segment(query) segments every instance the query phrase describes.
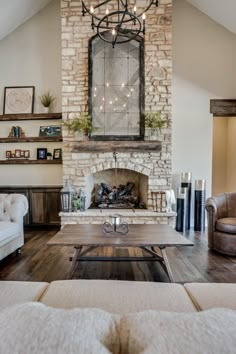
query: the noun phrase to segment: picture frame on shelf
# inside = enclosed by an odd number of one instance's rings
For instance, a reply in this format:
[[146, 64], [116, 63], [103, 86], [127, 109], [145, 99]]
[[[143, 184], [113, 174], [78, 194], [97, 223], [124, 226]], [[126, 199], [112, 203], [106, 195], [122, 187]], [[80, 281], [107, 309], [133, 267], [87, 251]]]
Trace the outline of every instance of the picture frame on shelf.
[[21, 156], [21, 150], [20, 149], [16, 149], [15, 152], [15, 156], [16, 158], [20, 158]]
[[50, 137], [61, 137], [62, 135], [62, 130], [60, 125], [54, 125], [52, 126], [40, 126], [39, 135], [39, 136]]
[[30, 150], [24, 150], [24, 158], [28, 159], [29, 157], [30, 159]]
[[37, 148], [37, 160], [43, 159], [41, 160], [47, 159], [47, 148]]
[[6, 151], [6, 159], [12, 158], [11, 157], [11, 151]]
[[62, 149], [61, 148], [57, 148], [53, 150], [53, 159], [60, 160], [62, 159]]
[[10, 87], [6, 87], [5, 86], [4, 91], [3, 114], [21, 114], [25, 113], [26, 114], [33, 113], [34, 107], [35, 86], [12, 86]]
[[25, 158], [25, 150], [21, 150], [20, 156], [21, 158]]

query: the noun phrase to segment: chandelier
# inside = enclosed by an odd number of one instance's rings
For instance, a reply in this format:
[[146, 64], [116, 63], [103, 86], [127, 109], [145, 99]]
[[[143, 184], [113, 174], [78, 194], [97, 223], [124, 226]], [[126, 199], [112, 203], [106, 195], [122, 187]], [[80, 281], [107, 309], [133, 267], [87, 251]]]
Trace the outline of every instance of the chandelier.
[[91, 17], [91, 26], [93, 30], [96, 30], [100, 38], [104, 41], [112, 44], [113, 48], [117, 44], [128, 42], [136, 38], [139, 34], [145, 35], [145, 27], [146, 11], [153, 5], [158, 6], [159, 2], [158, 0], [140, 0], [140, 8], [137, 0], [101, 0], [97, 1], [85, 0], [81, 0], [82, 4], [82, 15], [84, 16], [88, 13]]

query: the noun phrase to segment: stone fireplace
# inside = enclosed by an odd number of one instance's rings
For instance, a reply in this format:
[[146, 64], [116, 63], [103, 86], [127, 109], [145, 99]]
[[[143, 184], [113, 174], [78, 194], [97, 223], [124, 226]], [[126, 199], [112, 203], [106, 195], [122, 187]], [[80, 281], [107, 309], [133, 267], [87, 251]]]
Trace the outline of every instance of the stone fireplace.
[[[146, 19], [145, 52], [145, 111], [161, 111], [163, 116], [168, 122], [168, 127], [161, 131], [158, 141], [87, 141], [79, 142], [63, 128], [63, 181], [69, 180], [79, 191], [80, 188], [86, 191], [86, 212], [61, 213], [62, 225], [69, 223], [100, 223], [107, 221], [108, 215], [117, 211], [113, 209], [90, 209], [97, 183], [103, 179], [107, 183], [112, 183], [117, 177], [117, 182], [122, 184], [133, 178], [136, 183], [140, 201], [146, 205], [146, 209], [123, 209], [118, 211], [124, 218], [128, 223], [168, 223], [173, 224], [175, 212], [158, 213], [154, 210], [152, 196], [152, 192], [169, 190], [171, 186], [171, 88], [172, 68], [171, 51], [172, 47], [171, 40], [171, 22], [172, 4], [171, 0], [159, 0], [159, 7], [153, 7], [148, 11]], [[89, 17], [81, 17], [81, 2], [72, 0], [62, 0], [62, 103], [63, 119], [72, 118], [76, 113], [86, 111], [88, 98], [88, 40], [93, 35]]]

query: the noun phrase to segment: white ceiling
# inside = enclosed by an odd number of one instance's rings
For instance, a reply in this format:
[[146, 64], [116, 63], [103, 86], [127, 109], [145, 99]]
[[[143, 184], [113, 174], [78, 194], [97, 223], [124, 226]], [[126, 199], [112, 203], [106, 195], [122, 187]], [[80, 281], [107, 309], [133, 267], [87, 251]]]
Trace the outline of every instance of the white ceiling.
[[45, 7], [51, 0], [0, 0], [0, 40], [2, 39], [17, 28], [19, 26], [33, 16], [39, 11]]
[[225, 1], [219, 0], [187, 0], [187, 3], [188, 2], [207, 15], [230, 31], [236, 34], [236, 21], [235, 17], [236, 11], [236, 0], [223, 0]]
[[[16, 29], [19, 26], [45, 7], [51, 0], [0, 0], [0, 40]], [[230, 31], [236, 34], [236, 22], [235, 18], [236, 10], [236, 0], [187, 0], [190, 4], [194, 6]]]

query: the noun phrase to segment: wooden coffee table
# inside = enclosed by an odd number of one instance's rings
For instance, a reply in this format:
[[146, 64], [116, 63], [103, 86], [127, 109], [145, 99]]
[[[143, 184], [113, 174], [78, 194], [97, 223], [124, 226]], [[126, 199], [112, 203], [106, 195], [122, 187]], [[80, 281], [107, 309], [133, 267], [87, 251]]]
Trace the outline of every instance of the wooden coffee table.
[[[193, 246], [193, 243], [167, 225], [153, 224], [135, 224], [129, 225], [129, 232], [125, 235], [111, 234], [107, 235], [103, 233], [102, 225], [88, 224], [67, 224], [47, 243], [48, 245], [69, 246], [73, 246], [75, 249], [74, 256], [70, 259], [72, 263], [71, 269], [69, 277], [72, 278], [77, 262], [84, 261], [158, 261], [166, 272], [171, 282], [175, 282], [173, 276], [165, 249], [166, 247], [181, 246]], [[131, 247], [137, 247], [145, 251], [146, 255], [141, 257], [117, 257], [89, 256], [88, 253], [98, 247], [122, 247], [126, 248]], [[156, 248], [160, 249], [158, 255]]]

